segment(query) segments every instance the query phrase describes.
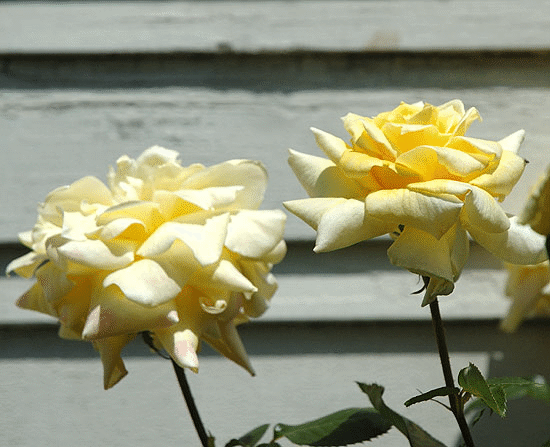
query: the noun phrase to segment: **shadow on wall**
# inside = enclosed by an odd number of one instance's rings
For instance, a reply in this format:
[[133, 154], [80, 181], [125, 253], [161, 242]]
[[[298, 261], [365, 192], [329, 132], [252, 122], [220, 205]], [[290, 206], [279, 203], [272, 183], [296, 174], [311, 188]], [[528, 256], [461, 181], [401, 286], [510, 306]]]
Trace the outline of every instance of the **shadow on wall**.
[[[396, 322], [344, 324], [328, 323], [303, 324], [255, 323], [242, 326], [240, 332], [250, 357], [269, 356], [292, 356], [299, 362], [301, 356], [345, 354], [387, 354], [394, 355], [416, 353], [436, 353], [430, 321], [422, 322]], [[484, 353], [490, 358], [489, 376], [526, 376], [541, 375], [550, 381], [550, 357], [547, 353], [550, 342], [550, 328], [547, 321], [532, 321], [524, 324], [516, 334], [510, 335], [499, 332], [496, 321], [454, 321], [446, 324], [448, 343], [452, 353]], [[550, 405], [524, 399], [509, 404], [509, 418], [503, 419], [496, 415], [485, 415], [472, 431], [478, 446], [516, 447], [526, 445], [538, 447], [549, 438]], [[32, 325], [31, 326], [13, 325], [0, 328], [1, 360], [29, 358], [33, 359], [75, 359], [100, 358], [89, 343], [63, 340], [57, 336], [57, 325]], [[123, 357], [147, 357], [156, 361], [156, 357], [139, 337], [124, 349]], [[206, 345], [199, 356], [219, 356]], [[467, 365], [454, 365], [456, 375], [459, 369]]]

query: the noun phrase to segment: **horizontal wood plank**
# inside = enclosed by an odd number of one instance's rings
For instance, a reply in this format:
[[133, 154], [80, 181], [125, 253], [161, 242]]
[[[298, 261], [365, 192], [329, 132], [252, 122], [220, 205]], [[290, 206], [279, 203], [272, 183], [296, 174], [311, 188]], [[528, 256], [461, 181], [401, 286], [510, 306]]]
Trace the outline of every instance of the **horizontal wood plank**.
[[528, 0], [521, 2], [504, 0], [484, 2], [457, 0], [444, 2], [432, 0], [328, 1], [265, 1], [151, 2], [29, 3], [0, 3], [0, 53], [25, 52], [63, 52], [208, 51], [212, 52], [314, 49], [361, 51], [395, 49], [417, 50], [436, 49], [537, 48], [550, 47], [549, 19], [550, 1]]
[[[240, 330], [257, 375], [252, 377], [239, 367], [206, 348], [200, 354], [199, 374], [187, 374], [197, 404], [207, 428], [221, 445], [263, 423], [299, 424], [344, 408], [369, 406], [368, 401], [354, 382], [379, 383], [386, 388], [384, 399], [390, 407], [417, 423], [446, 445], [454, 446], [458, 435], [456, 423], [440, 406], [428, 403], [405, 408], [402, 403], [410, 397], [440, 384], [442, 379], [430, 322], [420, 324], [304, 325], [249, 326]], [[121, 353], [130, 374], [111, 390], [102, 391], [102, 368], [99, 356], [88, 343], [60, 340], [52, 328], [19, 328], [0, 328], [0, 388], [3, 401], [9, 408], [0, 419], [1, 440], [7, 445], [31, 446], [44, 445], [90, 447], [100, 445], [124, 447], [164, 444], [196, 446], [198, 442], [169, 362], [153, 354], [138, 339]], [[549, 377], [550, 361], [545, 349], [550, 341], [550, 333], [542, 325], [527, 325], [514, 336], [499, 333], [494, 324], [476, 322], [445, 325], [455, 374], [471, 361], [487, 376], [498, 377], [541, 375]], [[507, 419], [486, 416], [473, 429], [474, 439], [481, 445], [508, 447], [524, 446], [525, 432], [529, 433], [531, 444], [540, 445], [548, 438], [549, 405], [523, 399], [510, 403]], [[374, 441], [376, 446], [391, 447], [406, 445], [406, 439], [394, 429]], [[292, 445], [283, 440], [283, 447]]]
[[[306, 196], [287, 164], [287, 147], [323, 157], [308, 128], [314, 126], [348, 140], [339, 118], [350, 111], [369, 116], [394, 108], [401, 101], [413, 102], [423, 100], [437, 105], [459, 96], [468, 106], [477, 106], [484, 119], [483, 123], [474, 123], [468, 134], [480, 138], [499, 139], [521, 128], [528, 132], [520, 153], [530, 161], [522, 178], [503, 206], [510, 213], [520, 212], [530, 187], [549, 163], [550, 119], [550, 97], [547, 90], [497, 87], [455, 91], [433, 88], [399, 88], [323, 90], [302, 90], [286, 93], [173, 87], [169, 88], [125, 90], [82, 89], [78, 90], [5, 90], [0, 92], [0, 146], [3, 156], [0, 171], [0, 242], [14, 242], [18, 232], [32, 228], [36, 219], [36, 205], [54, 188], [74, 181], [86, 175], [94, 175], [104, 180], [108, 168], [123, 153], [136, 158], [145, 148], [156, 144], [180, 151], [183, 165], [199, 162], [208, 165], [234, 158], [260, 159], [268, 167], [270, 178], [264, 208], [280, 208], [282, 201]], [[315, 232], [294, 216], [289, 216], [286, 235], [290, 239], [312, 239]]]

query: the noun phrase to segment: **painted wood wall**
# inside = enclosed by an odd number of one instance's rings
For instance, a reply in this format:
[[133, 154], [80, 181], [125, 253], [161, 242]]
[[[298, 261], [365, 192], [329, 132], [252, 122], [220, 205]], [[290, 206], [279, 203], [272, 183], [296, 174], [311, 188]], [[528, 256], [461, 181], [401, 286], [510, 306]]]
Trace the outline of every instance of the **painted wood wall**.
[[[503, 205], [511, 213], [519, 212], [530, 187], [550, 162], [550, 2], [533, 0], [476, 2], [467, 0], [213, 1], [79, 2], [0, 2], [0, 261], [3, 266], [21, 252], [16, 233], [33, 227], [37, 205], [51, 189], [90, 174], [102, 178], [121, 154], [136, 156], [154, 143], [180, 152], [183, 164], [198, 162], [208, 165], [232, 158], [257, 158], [267, 165], [271, 176], [264, 208], [280, 208], [283, 200], [306, 197], [286, 163], [288, 147], [320, 156], [308, 127], [315, 126], [347, 139], [339, 118], [350, 111], [368, 116], [394, 108], [401, 101], [439, 104], [455, 98], [478, 108], [485, 121], [472, 125], [471, 135], [497, 140], [523, 127], [527, 133], [521, 154], [530, 161], [523, 178]], [[260, 320], [241, 329], [258, 375], [254, 378], [208, 350], [201, 356], [201, 371], [191, 382], [207, 426], [222, 442], [264, 422], [299, 423], [345, 407], [369, 405], [353, 381], [375, 381], [387, 386], [386, 400], [451, 447], [458, 437], [451, 417], [431, 403], [406, 410], [401, 403], [417, 391], [439, 385], [441, 380], [429, 319], [418, 298], [409, 294], [419, 287], [415, 276], [391, 267], [385, 253], [389, 241], [382, 239], [331, 254], [313, 255], [314, 232], [292, 215], [287, 219], [288, 258], [275, 270], [281, 286], [270, 310]], [[102, 391], [101, 363], [89, 344], [58, 340], [51, 319], [15, 308], [12, 303], [30, 285], [26, 280], [1, 278], [0, 287], [0, 446], [98, 446], [198, 445], [169, 366], [136, 342], [125, 353], [130, 375], [109, 392]], [[497, 322], [509, 306], [502, 293], [505, 276], [498, 261], [474, 245], [471, 257], [453, 295], [442, 300], [442, 312], [449, 320], [449, 342], [456, 371], [472, 360], [489, 375], [542, 374], [550, 380], [550, 332], [546, 321], [528, 323], [514, 337], [497, 332]], [[480, 445], [519, 446], [523, 435], [531, 430], [534, 447], [550, 438], [548, 407], [519, 403], [511, 407], [511, 418], [501, 422], [496, 415], [480, 423], [473, 432]], [[381, 446], [407, 445], [397, 432], [372, 443]], [[499, 438], [489, 441], [494, 429]]]

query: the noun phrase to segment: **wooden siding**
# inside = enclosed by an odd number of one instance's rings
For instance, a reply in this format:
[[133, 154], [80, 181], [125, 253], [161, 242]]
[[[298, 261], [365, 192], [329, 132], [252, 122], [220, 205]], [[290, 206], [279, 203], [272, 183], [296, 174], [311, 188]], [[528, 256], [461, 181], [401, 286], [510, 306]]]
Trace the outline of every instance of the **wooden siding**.
[[[105, 180], [107, 169], [122, 154], [134, 156], [155, 143], [179, 151], [184, 164], [199, 162], [208, 165], [232, 158], [260, 159], [271, 174], [264, 208], [280, 208], [282, 201], [306, 196], [286, 164], [287, 148], [321, 156], [308, 127], [315, 126], [347, 139], [339, 118], [350, 111], [369, 116], [394, 108], [400, 101], [440, 103], [456, 98], [478, 108], [485, 121], [472, 125], [470, 135], [497, 140], [523, 127], [527, 133], [520, 153], [530, 162], [521, 181], [503, 204], [508, 213], [520, 211], [530, 187], [550, 162], [550, 1], [371, 0], [337, 1], [288, 1], [0, 2], [0, 267], [22, 252], [16, 233], [33, 227], [37, 205], [51, 189], [90, 174]], [[418, 278], [391, 266], [385, 254], [389, 241], [383, 238], [331, 254], [313, 255], [314, 231], [291, 215], [287, 225], [288, 258], [274, 270], [281, 286], [265, 316], [240, 330], [258, 375], [253, 378], [207, 349], [201, 354], [201, 373], [189, 378], [207, 426], [223, 442], [265, 422], [298, 423], [344, 407], [369, 405], [353, 381], [378, 382], [387, 387], [385, 398], [394, 408], [424, 426], [449, 446], [455, 445], [458, 435], [451, 417], [431, 403], [404, 409], [402, 401], [441, 382], [427, 310], [419, 307]], [[136, 341], [124, 351], [130, 375], [111, 391], [101, 391], [101, 361], [89, 344], [59, 340], [51, 318], [14, 308], [13, 301], [33, 282], [16, 278], [0, 278], [0, 446], [98, 446], [198, 445], [169, 364], [149, 353]], [[455, 370], [473, 360], [487, 375], [541, 374], [550, 379], [548, 322], [544, 320], [526, 324], [513, 337], [499, 332], [496, 325], [508, 306], [502, 292], [506, 275], [498, 261], [473, 244], [469, 261], [453, 295], [441, 300]], [[529, 432], [534, 447], [548, 440], [549, 407], [520, 403], [511, 405], [511, 419], [487, 418], [473, 432], [479, 445], [518, 446]], [[372, 443], [382, 447], [405, 445], [401, 434], [393, 433]]]

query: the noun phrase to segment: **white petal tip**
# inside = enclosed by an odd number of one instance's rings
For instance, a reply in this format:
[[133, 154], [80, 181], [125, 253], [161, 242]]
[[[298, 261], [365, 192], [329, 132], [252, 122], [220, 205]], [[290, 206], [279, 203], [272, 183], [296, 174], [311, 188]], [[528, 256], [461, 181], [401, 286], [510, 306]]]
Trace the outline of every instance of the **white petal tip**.
[[194, 349], [192, 345], [189, 341], [185, 340], [179, 340], [174, 345], [174, 360], [182, 367], [190, 369], [195, 372], [198, 372], [199, 363], [198, 358]]
[[101, 311], [100, 306], [97, 306], [89, 313], [82, 332], [82, 338], [85, 340], [90, 340], [96, 338], [99, 332], [100, 324], [100, 317]]

